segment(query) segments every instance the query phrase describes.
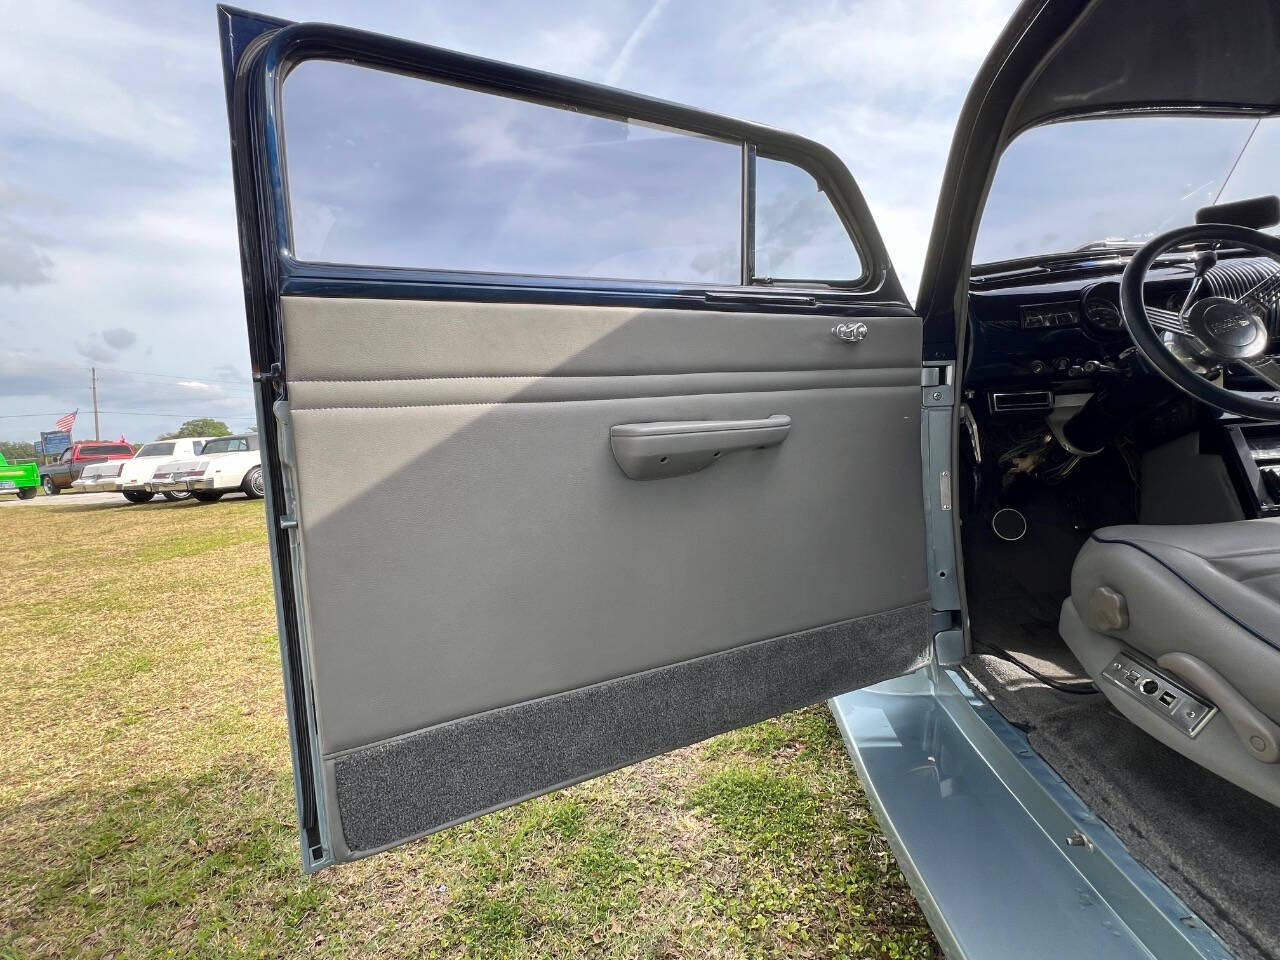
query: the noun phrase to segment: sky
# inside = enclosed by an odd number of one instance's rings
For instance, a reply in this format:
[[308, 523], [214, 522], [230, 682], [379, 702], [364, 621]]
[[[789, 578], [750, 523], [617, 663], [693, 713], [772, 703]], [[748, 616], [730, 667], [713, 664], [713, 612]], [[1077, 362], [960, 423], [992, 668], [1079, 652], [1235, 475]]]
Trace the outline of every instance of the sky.
[[[212, 416], [244, 430], [253, 418], [225, 109], [213, 3], [154, 0], [85, 3], [45, 0], [16, 7], [0, 36], [0, 439], [31, 439], [77, 407], [76, 439], [93, 437], [90, 367], [97, 368], [101, 437], [143, 442], [193, 417]], [[657, 0], [560, 0], [556, 5], [472, 0], [343, 3], [243, 0], [250, 9], [288, 19], [334, 22], [599, 82], [793, 131], [824, 143], [838, 153], [859, 183], [907, 291], [915, 291], [956, 117], [973, 76], [1015, 4], [1010, 0], [891, 2], [887, 0], [744, 0], [728, 3]]]

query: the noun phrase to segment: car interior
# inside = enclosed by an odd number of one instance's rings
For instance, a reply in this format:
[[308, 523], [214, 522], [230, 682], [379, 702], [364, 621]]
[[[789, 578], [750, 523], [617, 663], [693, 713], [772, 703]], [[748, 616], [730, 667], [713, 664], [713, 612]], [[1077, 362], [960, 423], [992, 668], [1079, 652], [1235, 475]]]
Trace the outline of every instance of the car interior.
[[960, 517], [971, 653], [962, 664], [968, 679], [1029, 736], [1032, 746], [1127, 841], [1137, 856], [1215, 923], [1262, 949], [1274, 909], [1274, 867], [1280, 856], [1280, 559], [1280, 423], [1258, 419], [1257, 403], [1280, 403], [1280, 381], [1266, 356], [1280, 345], [1279, 199], [1267, 195], [1199, 208], [1192, 225], [1142, 243], [1107, 239], [1063, 254], [973, 264], [969, 298], [969, 333], [960, 414]]

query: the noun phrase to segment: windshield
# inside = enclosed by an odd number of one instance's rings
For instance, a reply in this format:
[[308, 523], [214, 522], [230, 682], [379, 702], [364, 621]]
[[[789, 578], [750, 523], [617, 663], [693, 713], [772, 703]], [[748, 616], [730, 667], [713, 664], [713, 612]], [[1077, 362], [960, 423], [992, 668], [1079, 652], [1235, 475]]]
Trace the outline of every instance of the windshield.
[[168, 456], [173, 454], [175, 448], [175, 444], [171, 442], [165, 443], [149, 443], [142, 446], [137, 452], [136, 457], [140, 458], [156, 456]]
[[1013, 141], [1000, 160], [978, 233], [973, 262], [980, 264], [1077, 250], [1092, 244], [1141, 244], [1163, 231], [1194, 223], [1195, 210], [1209, 204], [1280, 192], [1280, 122], [1247, 118], [1144, 116], [1073, 121], [1033, 128]]

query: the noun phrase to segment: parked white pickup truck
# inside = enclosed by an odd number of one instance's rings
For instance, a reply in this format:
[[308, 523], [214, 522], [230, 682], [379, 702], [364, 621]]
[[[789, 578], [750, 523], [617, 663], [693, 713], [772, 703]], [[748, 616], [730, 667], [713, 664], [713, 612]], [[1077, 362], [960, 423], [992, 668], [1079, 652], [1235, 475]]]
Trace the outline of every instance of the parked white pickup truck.
[[255, 433], [211, 439], [206, 443], [197, 458], [175, 459], [160, 464], [146, 489], [166, 495], [170, 493], [188, 493], [203, 502], [217, 501], [223, 494], [239, 490], [252, 499], [264, 496], [264, 482], [260, 460], [259, 438]]
[[[86, 467], [71, 487], [86, 492], [121, 492], [130, 503], [144, 503], [154, 498], [156, 492], [147, 488], [157, 468], [173, 459], [186, 459], [200, 455], [206, 442], [212, 438], [198, 437], [157, 441], [143, 445], [131, 459], [92, 464]], [[163, 496], [169, 501], [184, 500], [192, 495], [186, 490], [163, 491]]]

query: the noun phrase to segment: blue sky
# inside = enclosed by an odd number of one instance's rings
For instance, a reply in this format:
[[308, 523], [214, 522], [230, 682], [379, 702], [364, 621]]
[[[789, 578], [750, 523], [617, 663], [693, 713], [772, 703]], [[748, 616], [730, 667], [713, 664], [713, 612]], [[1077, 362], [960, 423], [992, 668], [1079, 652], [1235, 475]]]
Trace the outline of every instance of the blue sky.
[[[223, 94], [213, 3], [166, 0], [91, 4], [44, 0], [17, 8], [0, 38], [0, 439], [30, 439], [59, 415], [79, 406], [78, 438], [91, 434], [89, 365], [100, 369], [102, 436], [144, 441], [192, 416], [220, 416], [237, 428], [253, 422]], [[337, 22], [618, 86], [791, 130], [824, 142], [841, 156], [863, 188], [907, 289], [914, 291], [956, 116], [974, 73], [1013, 6], [1011, 0], [894, 3], [773, 0], [727, 4], [640, 0], [565, 0], [553, 5], [465, 0], [430, 3], [309, 3], [254, 0], [246, 6], [286, 18]]]

